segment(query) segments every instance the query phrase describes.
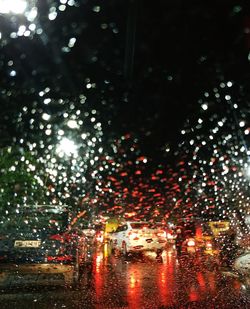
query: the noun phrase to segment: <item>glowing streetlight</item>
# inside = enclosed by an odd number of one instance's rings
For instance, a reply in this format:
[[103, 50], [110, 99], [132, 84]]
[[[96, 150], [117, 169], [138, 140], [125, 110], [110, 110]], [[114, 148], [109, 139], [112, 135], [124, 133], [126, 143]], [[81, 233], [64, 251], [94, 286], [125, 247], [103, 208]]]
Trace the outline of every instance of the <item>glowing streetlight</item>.
[[[38, 21], [36, 21], [38, 14], [38, 9], [36, 6], [37, 0], [0, 0], [0, 15], [3, 16], [5, 15], [6, 17], [5, 21], [11, 23], [12, 23], [11, 28], [14, 31], [7, 36], [8, 38], [13, 39], [23, 36], [27, 37], [39, 30], [41, 31]], [[17, 19], [8, 18], [12, 15], [18, 16]], [[26, 19], [25, 25], [20, 23], [25, 19]], [[12, 74], [15, 74], [15, 71], [12, 71]], [[0, 37], [2, 35], [0, 32]], [[20, 21], [19, 19], [20, 16]]]
[[57, 148], [56, 151], [59, 155], [59, 156], [63, 157], [64, 154], [68, 156], [73, 155], [73, 156], [77, 156], [78, 153], [76, 144], [71, 140], [67, 138], [63, 138], [60, 142], [60, 143]]
[[0, 0], [0, 13], [5, 14], [9, 14], [11, 13], [16, 14], [23, 14], [25, 11], [27, 7], [27, 1], [23, 0]]

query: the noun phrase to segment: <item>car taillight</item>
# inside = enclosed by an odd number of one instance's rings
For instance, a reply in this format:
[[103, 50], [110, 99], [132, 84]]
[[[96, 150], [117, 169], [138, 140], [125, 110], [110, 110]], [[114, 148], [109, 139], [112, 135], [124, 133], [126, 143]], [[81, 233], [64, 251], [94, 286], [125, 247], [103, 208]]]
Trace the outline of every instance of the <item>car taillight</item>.
[[65, 240], [65, 236], [61, 234], [54, 234], [53, 236], [52, 234], [49, 238], [50, 240], [57, 241], [63, 243]]
[[64, 255], [62, 256], [47, 256], [47, 262], [61, 262], [72, 261], [73, 259], [72, 255]]
[[206, 248], [208, 249], [212, 249], [212, 243], [210, 242], [206, 242]]
[[195, 245], [195, 241], [193, 239], [189, 239], [187, 242], [187, 246], [192, 247], [196, 246]]

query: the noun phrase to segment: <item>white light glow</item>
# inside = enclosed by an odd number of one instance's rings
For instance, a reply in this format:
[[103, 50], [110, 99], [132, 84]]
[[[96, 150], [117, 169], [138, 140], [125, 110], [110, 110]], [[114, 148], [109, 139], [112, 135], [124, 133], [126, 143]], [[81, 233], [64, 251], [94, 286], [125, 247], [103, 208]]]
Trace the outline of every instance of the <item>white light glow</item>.
[[26, 16], [29, 21], [32, 22], [36, 19], [38, 12], [37, 13], [37, 8], [35, 7], [33, 7], [30, 11], [26, 13]]
[[47, 122], [51, 117], [49, 114], [45, 113], [43, 114], [42, 115], [42, 119], [46, 120]]
[[50, 12], [48, 16], [49, 20], [51, 20], [51, 21], [56, 19], [57, 15], [57, 12]]
[[245, 121], [240, 121], [239, 125], [240, 127], [244, 127], [245, 125]]
[[77, 147], [75, 143], [67, 138], [63, 138], [60, 142], [60, 143], [57, 148], [57, 153], [61, 156], [65, 154], [69, 156], [72, 155], [77, 155]]
[[207, 110], [208, 109], [208, 105], [204, 103], [205, 104], [201, 104], [203, 105], [201, 106], [203, 110]]
[[69, 120], [67, 123], [68, 127], [72, 129], [75, 129], [79, 127], [78, 124], [76, 120]]
[[11, 13], [16, 14], [20, 14], [24, 13], [27, 7], [27, 2], [24, 0], [0, 0], [0, 13], [5, 14], [9, 14]]

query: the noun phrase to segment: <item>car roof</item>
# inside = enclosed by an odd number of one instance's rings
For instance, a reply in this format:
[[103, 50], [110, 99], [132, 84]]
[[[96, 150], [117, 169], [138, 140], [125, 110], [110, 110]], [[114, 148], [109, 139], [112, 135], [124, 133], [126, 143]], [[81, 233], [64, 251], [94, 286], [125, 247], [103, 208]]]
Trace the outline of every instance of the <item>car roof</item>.
[[66, 211], [70, 211], [71, 209], [71, 207], [67, 205], [63, 205], [45, 204], [47, 205], [43, 204], [39, 205], [40, 204], [35, 204], [33, 205], [24, 205], [21, 207], [20, 208], [21, 211], [24, 210], [26, 211], [27, 210], [32, 212], [33, 211], [41, 210], [42, 209], [47, 213], [61, 213]]

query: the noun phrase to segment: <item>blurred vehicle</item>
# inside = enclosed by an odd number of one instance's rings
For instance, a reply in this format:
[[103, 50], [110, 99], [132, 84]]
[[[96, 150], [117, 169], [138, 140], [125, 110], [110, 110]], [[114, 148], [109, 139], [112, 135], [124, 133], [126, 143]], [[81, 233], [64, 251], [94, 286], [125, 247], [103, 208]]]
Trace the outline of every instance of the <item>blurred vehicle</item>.
[[89, 239], [92, 240], [94, 238], [95, 234], [96, 233], [94, 228], [90, 227], [91, 226], [85, 227], [83, 225], [82, 231], [85, 236]]
[[84, 235], [88, 241], [89, 243], [93, 243], [96, 231], [95, 232], [95, 228], [94, 225], [93, 225], [89, 223], [83, 222], [85, 223], [80, 223], [78, 226], [79, 229]]
[[38, 274], [42, 273], [48, 275], [60, 274], [66, 285], [73, 286], [77, 285], [79, 278], [80, 267], [88, 260], [88, 250], [85, 237], [79, 230], [74, 228], [75, 222], [71, 225], [72, 213], [69, 207], [65, 205], [32, 205], [23, 207], [17, 214], [4, 219], [0, 223], [0, 272], [14, 272], [20, 274]]
[[125, 256], [130, 252], [147, 251], [155, 251], [159, 256], [167, 245], [167, 239], [166, 232], [160, 228], [154, 226], [148, 222], [129, 222], [129, 221], [120, 224], [116, 230], [116, 231], [110, 234], [110, 245], [113, 250], [117, 250]]
[[156, 228], [166, 232], [166, 235], [167, 243], [172, 244], [176, 243], [175, 242], [176, 236], [176, 234], [173, 229], [169, 228], [169, 227], [166, 223], [162, 222], [154, 222], [156, 223], [151, 223], [151, 227], [154, 228]]
[[172, 230], [171, 231], [170, 229], [166, 231], [167, 234], [166, 235], [169, 243], [174, 244], [175, 242], [176, 237], [177, 237], [176, 233]]
[[104, 234], [105, 234], [104, 230], [104, 226], [102, 225], [95, 225], [94, 231], [95, 231], [94, 237], [94, 241], [96, 245], [102, 245], [104, 242]]
[[243, 223], [241, 226], [244, 228], [240, 230], [238, 229], [240, 228], [236, 229], [236, 242], [238, 250], [237, 251], [237, 255], [234, 260], [233, 263], [233, 269], [239, 274], [240, 278], [247, 282], [246, 287], [247, 285], [250, 291], [250, 215], [247, 215], [241, 220]]
[[245, 252], [237, 257], [236, 258], [233, 265], [234, 270], [239, 273], [242, 277], [247, 277], [249, 282], [250, 282], [250, 250], [249, 252]]
[[71, 225], [74, 226], [75, 229], [78, 229], [79, 232], [83, 233], [86, 237], [88, 241], [93, 242], [94, 236], [95, 236], [95, 232], [94, 225], [86, 219], [84, 215], [85, 215], [86, 212], [84, 211], [76, 215], [71, 221]]
[[[181, 236], [180, 253], [185, 253], [189, 254], [200, 253], [217, 256], [218, 252], [218, 247], [217, 247], [214, 234], [208, 222], [203, 221], [198, 218], [195, 218], [191, 220], [184, 220], [179, 223], [177, 230], [180, 229]], [[176, 239], [177, 242], [178, 235]]]
[[238, 249], [238, 245], [236, 239], [236, 232], [231, 226], [229, 229], [223, 232], [220, 232], [217, 238], [216, 238], [218, 250], [219, 251], [218, 258], [218, 262], [219, 266], [226, 267], [232, 267], [235, 259], [237, 256]]

